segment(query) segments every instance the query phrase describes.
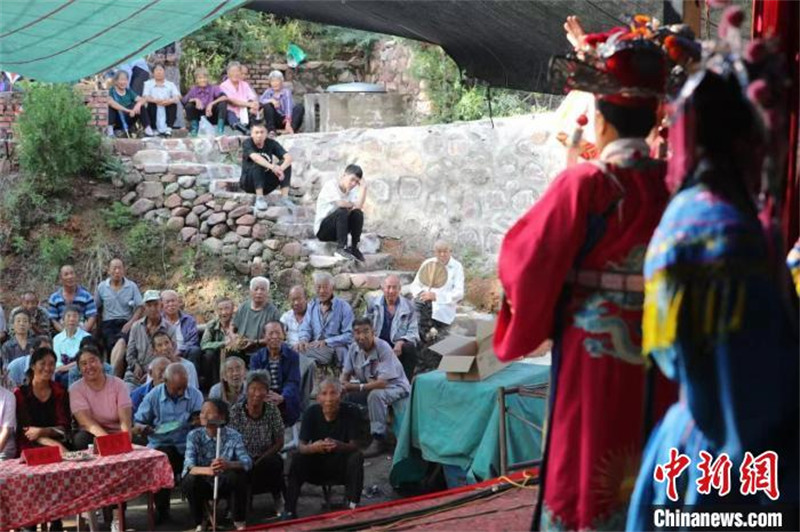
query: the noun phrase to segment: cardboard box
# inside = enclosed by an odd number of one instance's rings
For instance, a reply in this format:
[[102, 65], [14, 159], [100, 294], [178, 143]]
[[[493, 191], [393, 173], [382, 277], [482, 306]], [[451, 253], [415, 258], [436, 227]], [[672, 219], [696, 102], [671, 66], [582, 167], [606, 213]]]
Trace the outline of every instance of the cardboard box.
[[468, 337], [457, 335], [451, 335], [429, 348], [442, 356], [438, 369], [446, 372], [447, 380], [460, 381], [479, 381], [487, 378], [508, 365], [497, 358], [492, 348], [492, 342], [495, 326], [495, 320], [478, 322], [476, 337]]

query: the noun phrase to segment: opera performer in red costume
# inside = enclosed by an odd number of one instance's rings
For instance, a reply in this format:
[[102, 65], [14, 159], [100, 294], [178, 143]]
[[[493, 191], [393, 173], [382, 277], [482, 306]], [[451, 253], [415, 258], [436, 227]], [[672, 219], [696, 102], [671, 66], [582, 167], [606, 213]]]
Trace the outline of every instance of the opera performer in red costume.
[[[539, 504], [534, 519], [534, 529], [617, 530], [624, 528], [629, 498], [635, 482], [644, 443], [647, 415], [655, 421], [675, 398], [675, 387], [655, 372], [650, 372], [641, 351], [643, 287], [642, 271], [645, 250], [668, 202], [664, 162], [650, 158], [646, 138], [656, 123], [656, 110], [666, 88], [668, 59], [648, 28], [649, 17], [635, 16], [630, 28], [618, 28], [602, 35], [586, 35], [582, 51], [551, 60], [551, 80], [566, 88], [589, 91], [596, 94], [594, 124], [599, 159], [572, 165], [555, 179], [541, 199], [507, 232], [499, 257], [499, 275], [505, 295], [493, 344], [500, 359], [509, 360], [532, 353], [547, 338], [554, 339], [549, 420], [545, 448]], [[646, 388], [652, 393], [653, 401], [645, 400]], [[645, 412], [645, 404], [652, 404], [651, 412]], [[651, 375], [652, 383], [646, 387], [647, 375]]]

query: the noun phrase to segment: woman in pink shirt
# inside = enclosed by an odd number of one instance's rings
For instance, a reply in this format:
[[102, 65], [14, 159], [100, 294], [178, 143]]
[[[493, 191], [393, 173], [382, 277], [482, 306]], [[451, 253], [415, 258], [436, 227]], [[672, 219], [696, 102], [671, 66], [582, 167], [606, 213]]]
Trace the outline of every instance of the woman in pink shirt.
[[[258, 118], [259, 108], [259, 104], [257, 95], [246, 81], [242, 80], [241, 64], [237, 62], [231, 62], [227, 69], [227, 74], [228, 78], [220, 85], [220, 89], [228, 98], [228, 103], [227, 122], [234, 129], [244, 134], [249, 134], [248, 125], [254, 120]], [[247, 122], [243, 124], [243, 118], [247, 116]]]

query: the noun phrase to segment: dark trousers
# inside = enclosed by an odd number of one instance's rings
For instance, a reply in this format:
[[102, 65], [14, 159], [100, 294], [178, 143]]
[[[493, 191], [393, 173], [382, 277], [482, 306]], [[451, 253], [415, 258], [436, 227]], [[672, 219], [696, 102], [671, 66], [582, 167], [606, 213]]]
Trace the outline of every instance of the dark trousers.
[[254, 463], [253, 467], [249, 473], [249, 481], [252, 493], [255, 494], [269, 492], [276, 500], [280, 499], [285, 491], [284, 472], [284, 467], [281, 455], [277, 454], [263, 459], [259, 463]]
[[[182, 481], [182, 490], [189, 503], [190, 510], [195, 526], [201, 525], [203, 521], [203, 511], [205, 503], [213, 499], [213, 491], [214, 477], [210, 476], [187, 474]], [[234, 521], [245, 521], [247, 498], [247, 474], [241, 470], [228, 470], [219, 475], [219, 496], [224, 497], [233, 496], [233, 509]]]
[[402, 346], [401, 351], [401, 363], [405, 374], [410, 383], [414, 375], [418, 357], [417, 352], [417, 347], [413, 344], [407, 341], [405, 341]]
[[240, 179], [240, 188], [246, 192], [251, 193], [255, 193], [257, 189], [262, 189], [265, 196], [278, 188], [286, 188], [290, 186], [291, 182], [291, 166], [284, 171], [284, 178], [281, 182], [274, 173], [260, 166], [256, 166], [243, 173]]
[[[224, 122], [227, 112], [227, 102], [220, 102], [212, 106], [212, 110], [211, 117], [206, 117], [211, 123], [216, 125], [221, 120]], [[206, 116], [205, 110], [198, 110], [193, 100], [185, 106], [186, 117], [188, 121], [199, 121], [201, 117]]]
[[[166, 106], [165, 105], [166, 113], [166, 121], [167, 127], [171, 128], [174, 126], [177, 116], [177, 104], [171, 104]], [[155, 127], [157, 123], [157, 105], [151, 103], [147, 105], [147, 111], [151, 127]]]
[[[238, 113], [231, 111], [227, 111], [226, 116], [227, 124], [233, 127], [240, 123], [240, 121]], [[249, 124], [252, 124], [257, 118], [257, 116], [250, 112], [248, 112], [249, 118]]]
[[108, 106], [108, 124], [116, 130], [125, 130], [127, 124], [127, 131], [133, 131], [136, 127], [145, 128], [150, 126], [150, 120], [146, 107], [141, 109], [141, 113], [132, 117], [126, 113], [123, 113]]
[[[180, 453], [175, 446], [165, 446], [163, 447], [157, 447], [156, 450], [166, 454], [168, 458], [174, 474], [177, 478], [181, 474], [183, 467], [184, 459], [184, 455]], [[170, 502], [170, 495], [171, 489], [167, 488], [158, 491], [155, 496], [156, 511], [163, 517], [169, 514]]]
[[115, 320], [100, 321], [100, 332], [106, 352], [110, 356], [111, 351], [119, 339], [125, 339], [127, 343], [128, 335], [122, 332], [122, 328], [127, 322], [127, 320], [121, 319]]
[[129, 87], [140, 96], [143, 92], [143, 86], [145, 82], [151, 77], [148, 71], [138, 67], [133, 67], [129, 83]]
[[[274, 105], [270, 103], [261, 106], [264, 112], [264, 119], [269, 131], [274, 131], [283, 129], [286, 121], [285, 115], [275, 109]], [[301, 104], [295, 104], [292, 109], [292, 116], [291, 123], [292, 129], [296, 132], [299, 130], [302, 124], [304, 116], [304, 106]]]
[[220, 351], [215, 349], [207, 349], [202, 352], [200, 360], [200, 364], [201, 368], [198, 372], [198, 378], [203, 394], [207, 395], [213, 385], [220, 382]]
[[79, 430], [73, 434], [73, 446], [75, 450], [83, 450], [87, 449], [89, 445], [93, 443], [95, 439], [95, 436], [87, 431], [83, 430]]
[[337, 242], [337, 247], [342, 248], [347, 246], [348, 235], [351, 235], [352, 247], [357, 247], [363, 230], [364, 218], [363, 212], [359, 209], [338, 208], [321, 221], [320, 228], [316, 235], [319, 240], [325, 242]]
[[286, 512], [296, 513], [296, 507], [302, 485], [307, 481], [317, 485], [332, 484], [339, 485], [344, 484], [348, 502], [359, 503], [363, 486], [363, 456], [359, 450], [351, 453], [313, 454], [296, 454], [291, 463], [286, 494]]

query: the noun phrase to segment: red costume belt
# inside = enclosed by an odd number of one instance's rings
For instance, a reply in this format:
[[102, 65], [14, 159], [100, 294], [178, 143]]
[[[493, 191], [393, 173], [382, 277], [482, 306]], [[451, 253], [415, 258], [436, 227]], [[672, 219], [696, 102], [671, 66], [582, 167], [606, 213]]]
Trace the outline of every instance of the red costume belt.
[[640, 293], [644, 293], [644, 277], [640, 274], [580, 269], [582, 270], [571, 270], [567, 276], [566, 282], [579, 286], [591, 289], [623, 292]]

